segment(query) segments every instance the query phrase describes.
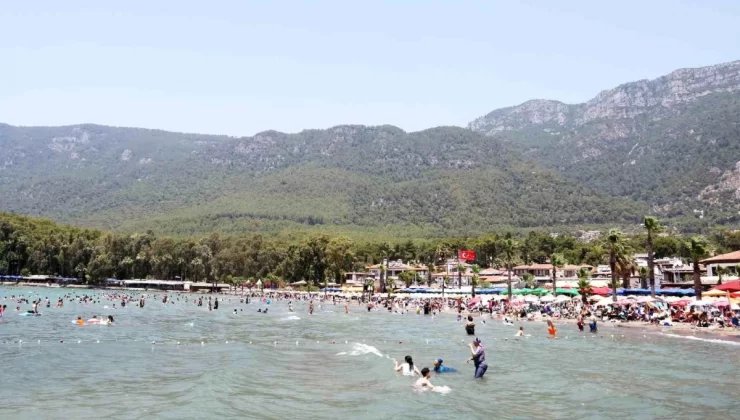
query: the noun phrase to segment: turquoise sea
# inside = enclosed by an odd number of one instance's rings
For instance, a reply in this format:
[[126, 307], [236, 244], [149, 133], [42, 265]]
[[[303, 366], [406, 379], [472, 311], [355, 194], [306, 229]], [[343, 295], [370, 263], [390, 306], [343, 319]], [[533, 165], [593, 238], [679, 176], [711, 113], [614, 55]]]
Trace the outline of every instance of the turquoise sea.
[[[486, 346], [489, 369], [483, 380], [473, 380], [473, 365], [466, 365], [469, 338], [455, 317], [369, 312], [355, 304], [346, 315], [342, 305], [323, 304], [309, 317], [306, 302], [294, 302], [295, 312], [288, 312], [287, 301], [243, 304], [237, 297], [225, 297], [217, 311], [193, 305], [194, 295], [170, 295], [175, 304], [162, 304], [162, 293], [149, 293], [145, 307], [112, 308], [112, 301], [85, 304], [66, 301], [62, 309], [53, 306], [61, 294], [102, 296], [112, 291], [8, 287], [0, 287], [0, 303], [9, 307], [0, 323], [0, 419], [85, 418], [269, 418], [273, 419], [380, 418], [418, 419], [483, 418], [736, 418], [740, 412], [740, 343], [712, 336], [684, 337], [676, 334], [621, 328], [601, 323], [599, 334], [579, 333], [573, 324], [559, 323], [559, 340], [548, 339], [544, 322], [526, 322], [509, 327], [496, 320], [477, 320], [477, 334]], [[409, 353], [421, 369], [439, 356], [460, 372], [432, 377], [433, 384], [450, 386], [449, 394], [413, 391], [413, 379], [394, 374], [391, 358], [401, 359]], [[50, 297], [53, 307], [41, 309], [42, 316], [20, 316], [9, 296]], [[86, 319], [96, 315], [113, 315], [116, 321], [112, 326], [73, 324], [78, 315]], [[529, 337], [514, 339], [517, 326], [522, 324]], [[256, 311], [269, 306], [268, 314]]]

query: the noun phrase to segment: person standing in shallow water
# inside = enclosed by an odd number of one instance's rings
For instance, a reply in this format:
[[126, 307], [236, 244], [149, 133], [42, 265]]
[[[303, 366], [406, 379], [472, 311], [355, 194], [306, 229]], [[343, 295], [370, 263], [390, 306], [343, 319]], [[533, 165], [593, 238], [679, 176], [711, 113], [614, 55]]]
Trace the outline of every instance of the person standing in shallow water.
[[466, 324], [465, 325], [465, 329], [468, 335], [474, 336], [475, 334], [475, 323], [473, 319], [472, 315], [468, 315]]
[[472, 360], [474, 363], [475, 368], [474, 377], [477, 378], [482, 378], [487, 370], [488, 367], [486, 361], [485, 355], [485, 351], [481, 342], [478, 338], [474, 338], [476, 339], [469, 345], [471, 353], [471, 356], [468, 362]]

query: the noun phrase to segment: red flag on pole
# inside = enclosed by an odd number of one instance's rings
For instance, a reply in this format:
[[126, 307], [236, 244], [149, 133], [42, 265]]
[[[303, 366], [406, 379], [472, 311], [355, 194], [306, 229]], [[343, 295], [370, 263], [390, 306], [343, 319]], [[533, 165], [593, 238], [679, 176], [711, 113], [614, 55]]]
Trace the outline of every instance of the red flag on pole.
[[464, 250], [462, 249], [458, 251], [458, 259], [465, 261], [472, 261], [476, 259], [476, 252], [473, 250]]

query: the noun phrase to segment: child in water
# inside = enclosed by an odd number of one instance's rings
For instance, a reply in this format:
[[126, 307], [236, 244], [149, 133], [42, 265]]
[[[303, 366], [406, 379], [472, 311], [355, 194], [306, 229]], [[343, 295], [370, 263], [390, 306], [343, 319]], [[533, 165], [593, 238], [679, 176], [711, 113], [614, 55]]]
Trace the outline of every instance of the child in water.
[[550, 338], [555, 338], [557, 333], [557, 329], [556, 328], [551, 320], [549, 320], [547, 321], [548, 329], [548, 334]]
[[435, 390], [435, 386], [430, 382], [431, 375], [430, 368], [424, 367], [421, 371], [421, 376], [414, 385], [414, 387], [421, 390], [425, 390], [427, 389], [431, 390]]

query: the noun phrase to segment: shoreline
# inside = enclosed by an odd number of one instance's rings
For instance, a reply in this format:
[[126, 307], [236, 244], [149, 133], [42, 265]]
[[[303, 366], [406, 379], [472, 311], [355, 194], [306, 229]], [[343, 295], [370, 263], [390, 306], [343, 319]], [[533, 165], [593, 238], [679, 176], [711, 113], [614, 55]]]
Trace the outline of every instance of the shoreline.
[[[740, 329], [729, 327], [720, 328], [715, 326], [711, 327], [701, 328], [691, 324], [681, 323], [674, 323], [670, 326], [666, 326], [646, 323], [642, 321], [621, 322], [603, 321], [599, 320], [599, 327], [610, 327], [623, 328], [631, 330], [663, 334], [667, 333], [691, 337], [704, 336], [708, 338], [715, 338], [719, 337], [740, 343]], [[115, 290], [119, 291], [124, 290], [135, 292], [193, 294], [203, 294], [203, 291], [191, 291], [148, 289], [131, 288], [111, 286], [105, 287], [90, 285], [73, 285], [61, 286], [57, 284], [29, 283], [24, 282], [16, 283], [8, 283], [2, 282], [0, 286], [11, 287], [33, 287], [61, 289]], [[523, 320], [510, 317], [514, 323], [545, 323], [549, 318], [556, 324], [577, 324], [577, 319], [566, 318], [552, 319], [546, 316], [539, 316], [532, 320]], [[478, 319], [503, 320], [503, 315], [499, 314], [491, 318], [488, 313], [480, 313], [476, 311], [470, 311], [466, 309], [464, 313], [472, 315]], [[437, 315], [450, 316], [457, 316], [457, 310], [451, 307], [439, 311]], [[239, 296], [239, 291], [230, 290], [214, 293], [219, 295], [232, 296]], [[278, 290], [272, 290], [268, 292], [289, 293], [296, 291]], [[362, 304], [358, 300], [358, 305]]]

